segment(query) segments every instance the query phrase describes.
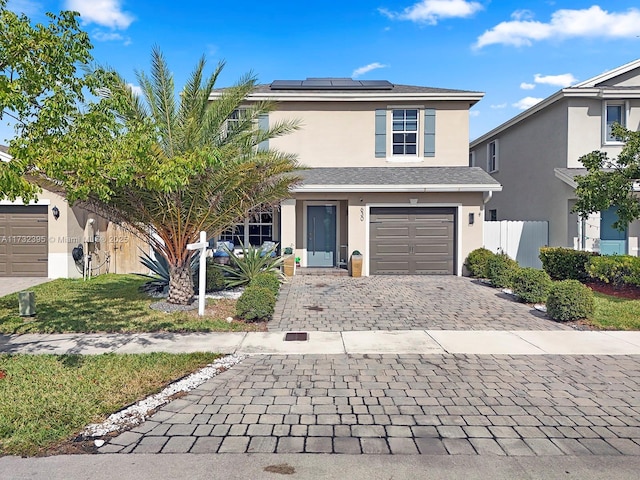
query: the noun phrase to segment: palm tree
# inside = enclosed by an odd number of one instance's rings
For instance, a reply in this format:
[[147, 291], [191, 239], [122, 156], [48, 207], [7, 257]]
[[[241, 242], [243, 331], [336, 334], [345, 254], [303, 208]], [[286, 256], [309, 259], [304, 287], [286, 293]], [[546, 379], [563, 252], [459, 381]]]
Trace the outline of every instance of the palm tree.
[[142, 92], [139, 96], [116, 72], [105, 69], [95, 70], [92, 82], [101, 99], [76, 115], [66, 135], [29, 144], [29, 157], [38, 159], [30, 175], [42, 185], [43, 179], [53, 180], [56, 188], [63, 191], [70, 203], [76, 202], [135, 231], [166, 257], [170, 267], [169, 303], [188, 304], [193, 298], [193, 282], [190, 269], [190, 251], [185, 247], [196, 240], [200, 231], [207, 231], [209, 236], [217, 235], [262, 206], [274, 205], [290, 195], [290, 187], [299, 180], [295, 173], [299, 167], [293, 155], [258, 146], [267, 140], [290, 132], [298, 127], [295, 121], [273, 122], [267, 130], [257, 128], [259, 117], [274, 108], [270, 102], [246, 102], [256, 83], [254, 76], [248, 75], [210, 101], [210, 95], [224, 66], [221, 62], [209, 77], [204, 76], [205, 60], [201, 58], [179, 96], [175, 94], [173, 77], [161, 52], [156, 47], [152, 52], [151, 74], [136, 73]]

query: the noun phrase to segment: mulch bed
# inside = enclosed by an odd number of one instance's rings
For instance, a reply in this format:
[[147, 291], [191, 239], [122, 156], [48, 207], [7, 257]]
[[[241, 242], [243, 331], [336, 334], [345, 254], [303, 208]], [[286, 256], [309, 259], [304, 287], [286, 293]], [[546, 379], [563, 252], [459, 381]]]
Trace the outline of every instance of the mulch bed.
[[625, 285], [618, 287], [602, 282], [592, 282], [587, 284], [593, 291], [615, 297], [636, 300], [640, 300], [640, 287], [629, 285]]

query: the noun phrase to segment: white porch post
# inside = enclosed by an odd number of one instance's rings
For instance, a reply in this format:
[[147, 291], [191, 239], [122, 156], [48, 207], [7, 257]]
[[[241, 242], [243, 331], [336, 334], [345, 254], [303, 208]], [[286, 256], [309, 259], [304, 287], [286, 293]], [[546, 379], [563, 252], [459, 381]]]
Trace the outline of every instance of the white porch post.
[[281, 202], [280, 243], [280, 247], [281, 251], [288, 247], [293, 247], [296, 254], [295, 249], [303, 245], [297, 246], [296, 243], [296, 199], [286, 199]]

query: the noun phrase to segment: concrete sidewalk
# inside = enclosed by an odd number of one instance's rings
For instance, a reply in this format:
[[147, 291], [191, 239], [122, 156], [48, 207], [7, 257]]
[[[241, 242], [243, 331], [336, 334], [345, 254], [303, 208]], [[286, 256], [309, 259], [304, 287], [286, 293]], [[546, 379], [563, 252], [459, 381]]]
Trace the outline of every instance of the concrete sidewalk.
[[430, 354], [549, 355], [640, 355], [640, 332], [600, 331], [488, 331], [407, 330], [383, 331], [323, 332], [308, 332], [308, 341], [284, 341], [285, 332], [176, 333], [118, 334], [44, 334], [0, 335], [0, 353], [62, 354], [145, 353], [156, 351], [178, 353], [202, 351], [243, 354]]

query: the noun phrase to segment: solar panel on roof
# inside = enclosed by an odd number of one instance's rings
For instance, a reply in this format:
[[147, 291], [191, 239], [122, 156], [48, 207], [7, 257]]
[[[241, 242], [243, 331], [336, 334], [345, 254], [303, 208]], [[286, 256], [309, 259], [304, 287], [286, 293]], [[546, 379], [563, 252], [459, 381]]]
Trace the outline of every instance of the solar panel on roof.
[[308, 78], [305, 80], [274, 80], [270, 86], [272, 90], [390, 90], [394, 88], [393, 84], [385, 80], [355, 80], [348, 78], [332, 78]]

